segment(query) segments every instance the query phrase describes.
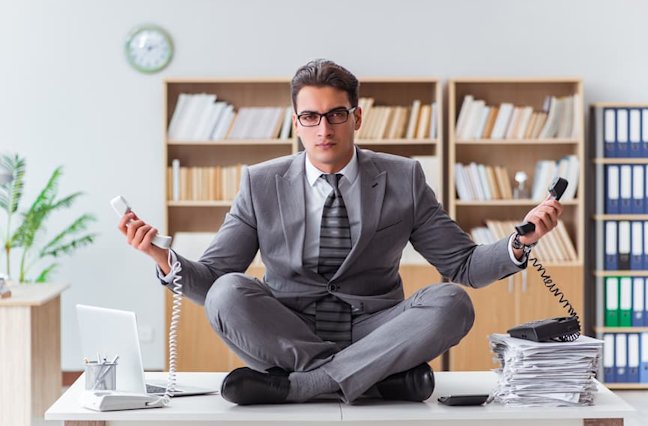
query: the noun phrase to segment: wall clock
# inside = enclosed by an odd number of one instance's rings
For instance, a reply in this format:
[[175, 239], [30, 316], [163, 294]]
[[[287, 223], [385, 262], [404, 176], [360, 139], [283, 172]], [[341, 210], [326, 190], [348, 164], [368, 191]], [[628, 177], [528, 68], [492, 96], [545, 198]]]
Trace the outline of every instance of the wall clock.
[[152, 25], [145, 25], [137, 27], [131, 31], [127, 37], [124, 48], [126, 57], [130, 65], [137, 70], [143, 73], [153, 73], [158, 72], [165, 68], [170, 62], [173, 56], [173, 44], [171, 38], [167, 32], [158, 26]]

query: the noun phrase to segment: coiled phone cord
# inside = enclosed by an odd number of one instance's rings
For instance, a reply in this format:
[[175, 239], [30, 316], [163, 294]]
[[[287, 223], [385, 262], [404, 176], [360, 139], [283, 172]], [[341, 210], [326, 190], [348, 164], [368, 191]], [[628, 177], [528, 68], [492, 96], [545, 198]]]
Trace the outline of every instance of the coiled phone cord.
[[177, 329], [181, 311], [181, 305], [183, 297], [181, 279], [183, 277], [178, 274], [182, 270], [179, 260], [172, 265], [171, 272], [174, 276], [172, 284], [172, 290], [173, 294], [171, 316], [171, 322], [169, 328], [168, 342], [169, 348], [169, 369], [166, 389], [164, 395], [160, 397], [159, 401], [161, 401], [164, 406], [168, 405], [176, 390], [176, 367], [177, 345]]
[[[532, 264], [539, 272], [544, 284], [547, 288], [555, 297], [559, 298], [559, 302], [568, 312], [570, 316], [575, 318], [578, 322], [579, 331], [581, 327], [579, 317], [574, 307], [565, 296], [565, 294], [558, 288], [556, 284], [546, 272], [546, 268], [540, 263], [537, 257], [529, 258], [529, 260]], [[556, 340], [563, 342], [570, 342], [575, 340], [580, 336], [580, 332], [576, 332], [569, 335], [556, 338]]]

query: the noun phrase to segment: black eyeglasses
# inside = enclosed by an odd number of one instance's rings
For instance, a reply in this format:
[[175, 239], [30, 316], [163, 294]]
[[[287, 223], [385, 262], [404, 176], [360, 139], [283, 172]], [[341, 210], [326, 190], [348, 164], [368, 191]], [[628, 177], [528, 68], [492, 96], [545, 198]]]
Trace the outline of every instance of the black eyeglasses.
[[297, 118], [300, 124], [305, 127], [314, 127], [320, 124], [322, 117], [326, 117], [327, 122], [332, 125], [345, 123], [348, 119], [350, 113], [354, 111], [357, 107], [353, 107], [348, 109], [342, 108], [333, 110], [322, 114], [315, 112], [306, 112], [298, 115]]

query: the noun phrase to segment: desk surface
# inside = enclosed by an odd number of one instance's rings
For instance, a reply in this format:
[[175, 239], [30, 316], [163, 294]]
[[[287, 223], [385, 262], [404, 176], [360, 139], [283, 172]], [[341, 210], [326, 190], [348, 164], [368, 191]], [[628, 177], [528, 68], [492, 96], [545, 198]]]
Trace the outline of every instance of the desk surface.
[[42, 306], [59, 295], [70, 286], [66, 283], [40, 283], [18, 284], [11, 283], [9, 287], [12, 293], [12, 297], [0, 299], [0, 307], [5, 306]]
[[[566, 419], [621, 418], [635, 411], [632, 407], [600, 383], [594, 406], [571, 408], [552, 408], [534, 407], [528, 408], [508, 407], [495, 403], [482, 407], [447, 407], [436, 402], [439, 395], [455, 394], [488, 393], [496, 384], [496, 375], [492, 372], [435, 372], [436, 386], [432, 397], [424, 403], [394, 402], [370, 400], [357, 405], [348, 405], [337, 402], [314, 402], [310, 403], [248, 406], [237, 406], [226, 401], [219, 395], [209, 395], [174, 398], [167, 408], [108, 412], [97, 412], [80, 407], [78, 400], [83, 391], [84, 379], [83, 375], [45, 412], [45, 420], [94, 420], [167, 422], [172, 421], [238, 421], [325, 422], [359, 422], [425, 420], [461, 420]], [[178, 384], [218, 388], [226, 373], [178, 373]], [[147, 378], [153, 380], [165, 380], [166, 373], [147, 373]]]

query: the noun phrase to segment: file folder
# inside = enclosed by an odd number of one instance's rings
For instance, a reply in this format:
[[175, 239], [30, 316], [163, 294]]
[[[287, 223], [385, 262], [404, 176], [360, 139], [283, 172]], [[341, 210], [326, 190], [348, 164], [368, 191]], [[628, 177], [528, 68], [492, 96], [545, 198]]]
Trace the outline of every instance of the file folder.
[[631, 224], [631, 247], [630, 269], [633, 270], [641, 270], [643, 265], [643, 242], [644, 238], [643, 233], [643, 222], [639, 221], [632, 221]]
[[632, 209], [631, 205], [632, 201], [632, 165], [621, 165], [620, 168], [620, 207], [619, 209], [621, 214], [632, 214]]
[[648, 221], [644, 221], [643, 224], [644, 226], [644, 230], [643, 235], [647, 237], [643, 239], [645, 240], [644, 241], [642, 269], [648, 269]]
[[648, 279], [644, 279], [644, 291], [643, 293], [644, 297], [643, 310], [644, 308], [643, 317], [643, 326], [648, 326]]
[[627, 372], [627, 381], [631, 383], [635, 383], [639, 382], [640, 378], [640, 357], [639, 338], [639, 334], [634, 333], [627, 335], [627, 349], [628, 353], [627, 355], [628, 359]]
[[632, 285], [633, 285], [631, 277], [621, 277], [620, 280], [619, 303], [619, 326], [624, 327], [632, 327]]
[[605, 282], [605, 306], [604, 325], [607, 327], [619, 327], [619, 279], [616, 277], [606, 277]]
[[640, 348], [641, 354], [640, 375], [640, 382], [644, 383], [648, 383], [648, 333], [641, 333], [641, 337]]
[[627, 335], [624, 333], [616, 333], [615, 336], [615, 378], [617, 382], [623, 383], [627, 383], [628, 378], [627, 365]]
[[628, 110], [623, 108], [618, 108], [616, 118], [616, 145], [617, 157], [625, 158], [629, 157], [629, 153], [628, 122]]
[[603, 370], [604, 375], [603, 380], [607, 383], [611, 383], [616, 382], [615, 353], [615, 334], [604, 334], [603, 337], [604, 344], [603, 345]]
[[617, 382], [623, 383], [627, 383], [628, 379], [627, 362], [627, 335], [624, 333], [616, 333], [615, 336], [615, 378]]
[[604, 109], [604, 153], [605, 157], [617, 157], [616, 146], [616, 113], [615, 109], [609, 108]]
[[634, 165], [632, 173], [632, 198], [631, 213], [636, 214], [642, 214], [644, 211], [645, 187], [644, 185], [645, 183], [644, 172], [645, 168], [644, 165]]
[[633, 277], [633, 293], [632, 308], [633, 312], [632, 319], [632, 327], [642, 327], [644, 324], [644, 316], [645, 306], [644, 308], [645, 297], [644, 293], [645, 289], [645, 281], [643, 277]]
[[606, 221], [605, 224], [605, 264], [604, 266], [605, 270], [616, 270], [618, 265], [618, 246], [617, 242], [618, 226], [616, 221]]
[[619, 165], [607, 165], [606, 168], [607, 171], [606, 176], [607, 177], [606, 184], [606, 201], [605, 205], [607, 214], [619, 214], [620, 212], [619, 192], [620, 188]]
[[648, 108], [644, 108], [640, 111], [642, 112], [641, 122], [642, 144], [642, 157], [648, 157]]
[[629, 221], [618, 221], [618, 270], [630, 270], [630, 263], [631, 241], [632, 241], [631, 234], [631, 227]]
[[641, 157], [642, 153], [641, 125], [641, 110], [637, 108], [633, 108], [629, 110], [629, 152], [629, 156], [633, 158]]

